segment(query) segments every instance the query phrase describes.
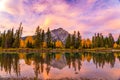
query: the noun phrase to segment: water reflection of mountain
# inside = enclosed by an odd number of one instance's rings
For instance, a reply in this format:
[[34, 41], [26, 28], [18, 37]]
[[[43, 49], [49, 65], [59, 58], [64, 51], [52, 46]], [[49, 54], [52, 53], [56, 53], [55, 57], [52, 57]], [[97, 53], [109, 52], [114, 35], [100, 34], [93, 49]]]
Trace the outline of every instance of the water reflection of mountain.
[[67, 66], [67, 67], [75, 69], [73, 70], [76, 71], [80, 71], [82, 64], [83, 63], [85, 62], [83, 61], [91, 62], [91, 60], [93, 64], [96, 65], [96, 68], [105, 68], [103, 67], [107, 64], [111, 66], [109, 67], [114, 67], [116, 60], [117, 58], [120, 62], [120, 53], [63, 53], [65, 54], [61, 53], [26, 53], [28, 54], [22, 53], [18, 53], [20, 54], [14, 53], [1, 53], [0, 56], [0, 69], [1, 71], [5, 71], [7, 73], [11, 74], [12, 69], [13, 71], [16, 75], [17, 76], [19, 76], [20, 72], [20, 66], [19, 59], [24, 59], [26, 64], [28, 65], [32, 65], [34, 66], [33, 69], [36, 76], [37, 78], [39, 74], [46, 73], [48, 76], [52, 66], [53, 69], [54, 68], [56, 68], [60, 70]]
[[[67, 63], [66, 63], [66, 59], [64, 55], [61, 55], [61, 54], [56, 54], [57, 57], [58, 57], [57, 59], [53, 59], [51, 60], [50, 64], [53, 67], [58, 69], [63, 69], [66, 66]], [[58, 59], [58, 58], [60, 58]]]

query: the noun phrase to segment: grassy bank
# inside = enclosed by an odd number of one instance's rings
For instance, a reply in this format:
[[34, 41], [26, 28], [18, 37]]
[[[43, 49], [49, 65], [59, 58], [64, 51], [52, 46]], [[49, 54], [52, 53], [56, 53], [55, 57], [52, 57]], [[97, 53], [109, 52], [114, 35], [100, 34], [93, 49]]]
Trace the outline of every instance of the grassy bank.
[[24, 48], [10, 48], [4, 49], [0, 48], [0, 52], [24, 52], [28, 53], [33, 52], [120, 52], [120, 49], [104, 48], [100, 48], [86, 49], [38, 49]]
[[57, 79], [53, 78], [44, 79], [38, 78], [29, 78], [26, 77], [22, 78], [0, 78], [0, 80], [106, 80], [103, 78], [104, 79], [100, 78], [90, 78], [80, 77], [74, 78], [70, 77], [72, 78], [66, 77]]

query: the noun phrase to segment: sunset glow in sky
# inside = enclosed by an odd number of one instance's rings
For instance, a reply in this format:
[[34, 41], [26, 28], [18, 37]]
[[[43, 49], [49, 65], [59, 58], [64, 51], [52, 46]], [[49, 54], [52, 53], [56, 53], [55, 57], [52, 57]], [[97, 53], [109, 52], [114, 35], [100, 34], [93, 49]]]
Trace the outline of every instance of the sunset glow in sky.
[[6, 29], [10, 29], [10, 28], [14, 27], [15, 29], [19, 27], [19, 23], [22, 22], [24, 28], [23, 35], [32, 35], [35, 33], [35, 29], [38, 25], [45, 30], [46, 30], [49, 26], [52, 31], [52, 29], [61, 27], [66, 30], [72, 33], [75, 29], [77, 31], [79, 30], [84, 37], [92, 35], [97, 32], [100, 32], [104, 34], [112, 33], [115, 36], [113, 37], [118, 37], [118, 35], [120, 32], [120, 0], [0, 0], [0, 30], [2, 31]]

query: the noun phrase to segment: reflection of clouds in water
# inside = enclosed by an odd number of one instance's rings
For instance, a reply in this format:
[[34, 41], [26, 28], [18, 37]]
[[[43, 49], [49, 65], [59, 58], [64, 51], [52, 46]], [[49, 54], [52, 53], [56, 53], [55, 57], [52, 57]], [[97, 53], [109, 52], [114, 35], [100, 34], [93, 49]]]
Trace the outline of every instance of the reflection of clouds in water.
[[[7, 74], [5, 70], [4, 69], [1, 71], [0, 72], [0, 78], [4, 78], [11, 77], [16, 77], [16, 75], [13, 70], [12, 68], [11, 73], [12, 74]], [[0, 69], [1, 70], [1, 66]]]
[[31, 65], [27, 65], [24, 60], [25, 59], [21, 59], [20, 62], [20, 70], [21, 68], [20, 72], [20, 76], [23, 77], [34, 77], [34, 73], [33, 68]]

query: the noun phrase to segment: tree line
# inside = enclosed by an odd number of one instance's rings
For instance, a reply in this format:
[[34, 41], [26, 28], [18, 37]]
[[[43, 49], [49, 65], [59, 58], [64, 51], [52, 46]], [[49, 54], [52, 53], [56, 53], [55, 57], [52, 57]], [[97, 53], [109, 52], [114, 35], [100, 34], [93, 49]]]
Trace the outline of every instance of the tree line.
[[13, 28], [6, 31], [6, 30], [2, 33], [0, 33], [0, 46], [3, 48], [19, 48], [20, 44], [20, 40], [22, 33], [23, 29], [22, 24], [21, 22], [20, 25], [18, 29], [14, 32], [14, 29]]
[[[82, 39], [80, 32], [78, 31], [76, 32], [75, 30], [73, 34], [68, 34], [67, 38], [66, 38], [65, 42], [63, 42], [59, 40], [53, 41], [50, 29], [48, 27], [47, 32], [46, 32], [38, 26], [36, 29], [35, 34], [33, 36], [33, 41], [27, 40], [29, 41], [25, 41], [27, 42], [23, 44], [25, 44], [25, 48], [59, 48], [74, 49], [95, 48], [120, 48], [120, 35], [117, 40], [118, 41], [115, 41], [111, 33], [107, 36], [106, 37], [101, 34], [103, 33], [95, 33], [93, 37], [92, 35], [92, 39], [86, 38], [88, 39]], [[15, 31], [14, 32], [14, 28], [7, 30], [6, 30], [2, 33], [0, 33], [0, 47], [3, 48], [20, 48], [21, 46], [22, 33], [23, 31], [22, 23], [20, 23], [19, 28]]]
[[69, 34], [66, 40], [65, 47], [65, 48], [78, 49], [83, 49], [81, 48], [85, 49], [83, 48], [87, 49], [88, 47], [88, 49], [93, 48], [120, 48], [120, 34], [116, 42], [115, 40], [114, 39], [114, 38], [110, 32], [108, 35], [109, 36], [103, 36], [102, 33], [95, 33], [93, 37], [92, 35], [92, 40], [88, 39], [90, 38], [84, 39], [82, 39], [80, 34], [78, 30], [77, 35], [76, 34], [75, 30], [73, 35]]

